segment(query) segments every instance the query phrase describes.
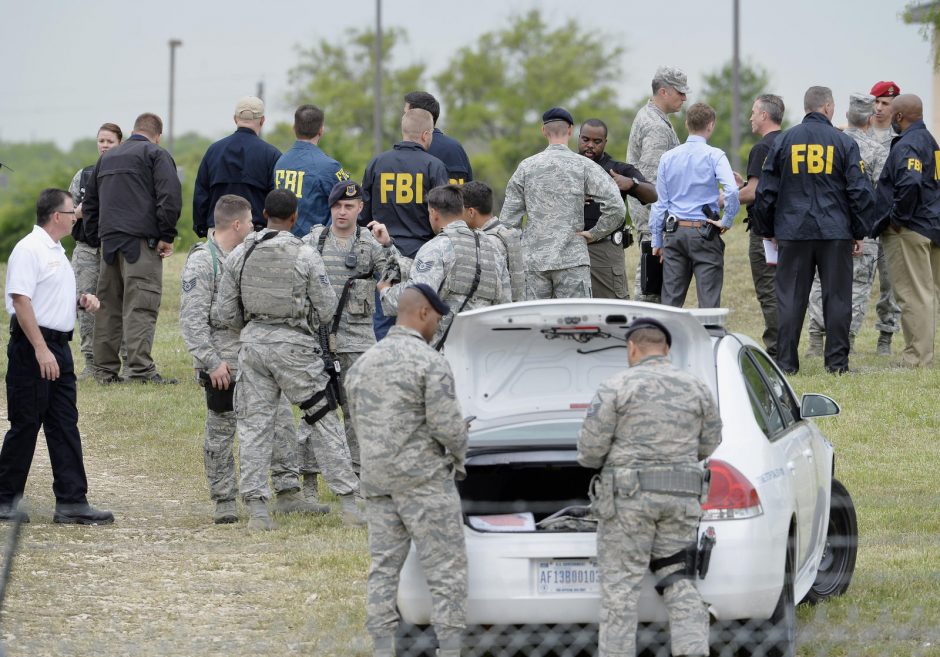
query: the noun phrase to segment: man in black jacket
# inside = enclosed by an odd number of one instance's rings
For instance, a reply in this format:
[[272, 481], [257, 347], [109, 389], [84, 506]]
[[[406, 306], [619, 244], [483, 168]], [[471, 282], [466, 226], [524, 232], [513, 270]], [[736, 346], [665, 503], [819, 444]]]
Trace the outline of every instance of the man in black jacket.
[[765, 161], [757, 189], [754, 229], [762, 237], [775, 239], [779, 252], [775, 279], [779, 323], [776, 362], [786, 373], [795, 373], [799, 370], [798, 347], [814, 273], [818, 270], [822, 287], [824, 320], [826, 328], [825, 365], [830, 374], [848, 371], [849, 336], [852, 308], [852, 255], [861, 253], [862, 240], [871, 230], [874, 206], [873, 191], [862, 170], [860, 152], [855, 141], [832, 126], [834, 103], [830, 88], [813, 86], [804, 95], [805, 116], [802, 123], [781, 134], [774, 143]]
[[901, 327], [905, 342], [901, 364], [910, 367], [927, 367], [933, 363], [937, 306], [936, 290], [940, 283], [940, 182], [938, 178], [937, 159], [940, 155], [940, 147], [924, 125], [922, 99], [912, 94], [903, 94], [894, 98], [891, 105], [892, 126], [899, 135], [893, 139], [891, 149], [877, 186], [876, 224], [873, 233], [881, 237], [894, 290], [901, 312]]
[[143, 113], [135, 122], [132, 135], [126, 142], [106, 152], [98, 161], [86, 192], [83, 208], [86, 234], [93, 240], [100, 240], [102, 259], [97, 289], [102, 308], [96, 318], [93, 345], [96, 381], [103, 384], [122, 382], [119, 350], [123, 340], [127, 353], [126, 371], [130, 380], [155, 383], [176, 383], [176, 379], [165, 379], [156, 371], [151, 352], [162, 292], [162, 259], [171, 255], [182, 204], [181, 186], [174, 161], [167, 151], [159, 147], [163, 121], [155, 114]]

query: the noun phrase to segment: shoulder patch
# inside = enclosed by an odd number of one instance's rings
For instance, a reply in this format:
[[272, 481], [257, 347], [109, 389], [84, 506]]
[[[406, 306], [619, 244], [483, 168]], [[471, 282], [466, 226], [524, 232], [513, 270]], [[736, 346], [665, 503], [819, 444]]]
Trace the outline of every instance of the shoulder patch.
[[319, 275], [319, 282], [325, 286], [329, 286], [330, 284], [328, 277], [324, 274], [320, 274], [322, 275]]
[[182, 280], [182, 290], [185, 294], [191, 291], [195, 288], [197, 281], [195, 277], [189, 280]]
[[433, 262], [421, 260], [417, 260], [414, 267], [416, 272], [423, 273], [429, 272], [433, 266]]

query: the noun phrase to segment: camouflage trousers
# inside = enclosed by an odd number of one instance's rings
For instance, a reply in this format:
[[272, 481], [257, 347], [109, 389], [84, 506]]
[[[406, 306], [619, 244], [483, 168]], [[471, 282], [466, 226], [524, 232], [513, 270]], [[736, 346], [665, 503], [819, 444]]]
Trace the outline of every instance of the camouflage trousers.
[[878, 318], [874, 325], [877, 331], [895, 333], [901, 331], [901, 310], [894, 291], [882, 240], [878, 239], [877, 261], [880, 291], [876, 307]]
[[525, 300], [557, 298], [591, 298], [591, 270], [590, 265], [581, 265], [563, 269], [543, 271], [527, 270], [525, 274], [526, 287]]
[[[646, 295], [642, 293], [642, 259], [638, 259], [635, 272], [634, 295], [634, 300], [655, 303], [661, 303], [661, 295]], [[648, 229], [637, 227], [637, 244], [641, 246], [643, 241], [651, 241], [651, 234]]]
[[368, 577], [367, 628], [374, 639], [394, 636], [399, 622], [396, 600], [400, 573], [413, 541], [430, 590], [432, 602], [431, 621], [439, 642], [451, 645], [459, 640], [465, 628], [467, 584], [467, 560], [460, 501], [453, 478], [428, 480], [408, 490], [385, 496], [367, 497], [365, 503], [371, 561]]
[[[852, 318], [850, 328], [850, 335], [854, 336], [858, 334], [864, 321], [869, 305], [871, 292], [877, 268], [877, 256], [879, 245], [873, 240], [866, 239], [863, 246], [863, 253], [853, 258], [852, 309]], [[810, 294], [808, 307], [810, 319], [809, 328], [810, 333], [819, 334], [826, 332], [823, 314], [822, 291], [818, 271], [814, 278]]]
[[[100, 265], [100, 253], [98, 248], [94, 248], [83, 242], [76, 241], [72, 256], [71, 263], [76, 279], [77, 290], [79, 294], [86, 293], [97, 294], [97, 287]], [[94, 315], [80, 308], [78, 308], [78, 321], [81, 351], [84, 357], [86, 365], [93, 363], [93, 349]]]
[[[237, 476], [234, 458], [234, 445], [236, 430], [236, 413], [207, 410], [204, 443], [204, 465], [211, 499], [214, 501], [235, 499], [237, 492]], [[299, 488], [299, 479], [294, 450], [294, 421], [290, 406], [285, 397], [281, 396], [277, 409], [274, 432], [274, 442], [271, 467], [271, 480], [274, 491], [279, 492]]]
[[[611, 519], [600, 519], [597, 538], [599, 571], [601, 580], [601, 598], [599, 657], [635, 657], [638, 607], [642, 581], [650, 566], [650, 560], [671, 556], [695, 542], [701, 510], [698, 499], [655, 493], [637, 492], [631, 497], [616, 496], [616, 513]], [[680, 579], [664, 590], [663, 600], [668, 611], [671, 641], [671, 654], [676, 655], [709, 655], [709, 618], [707, 609], [692, 579]], [[657, 581], [685, 565], [679, 564], [665, 567], [654, 573]]]
[[[282, 409], [283, 399], [295, 405], [300, 405], [325, 388], [327, 380], [322, 361], [317, 350], [299, 345], [280, 343], [249, 343], [241, 344], [235, 392], [236, 423], [240, 443], [239, 456], [241, 475], [240, 492], [243, 499], [269, 499], [270, 491], [267, 480], [275, 448], [277, 417], [287, 418]], [[336, 434], [342, 441], [342, 433], [336, 413], [330, 412], [317, 423], [319, 432]], [[295, 434], [291, 431], [290, 439], [295, 441]], [[295, 449], [289, 449], [288, 453], [295, 454]]]
[[[322, 472], [317, 457], [314, 441], [307, 440], [310, 434], [305, 434], [303, 425], [298, 436], [299, 444], [301, 474], [316, 474]], [[346, 438], [347, 458], [351, 460], [353, 470], [358, 473], [360, 466], [360, 453], [359, 446], [352, 423], [349, 419], [348, 404], [344, 404], [342, 408], [343, 412], [343, 424]], [[352, 352], [348, 353], [337, 353], [341, 368], [340, 379], [341, 385], [345, 386], [345, 377], [350, 368], [362, 354], [362, 352]], [[324, 473], [327, 482], [333, 490], [329, 474]], [[338, 453], [336, 447], [320, 447], [332, 450], [333, 452]]]

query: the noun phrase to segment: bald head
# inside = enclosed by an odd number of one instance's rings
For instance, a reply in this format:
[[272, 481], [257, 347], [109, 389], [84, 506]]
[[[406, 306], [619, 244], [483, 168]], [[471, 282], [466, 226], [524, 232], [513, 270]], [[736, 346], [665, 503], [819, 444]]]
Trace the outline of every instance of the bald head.
[[923, 106], [922, 101], [917, 95], [911, 94], [901, 94], [893, 99], [892, 104], [892, 112], [903, 114], [905, 118], [912, 122], [923, 119]]
[[421, 141], [421, 137], [424, 133], [433, 131], [434, 123], [431, 113], [423, 109], [413, 108], [405, 111], [402, 117], [401, 124], [402, 135], [404, 139], [419, 142]]
[[425, 295], [413, 287], [404, 289], [399, 297], [398, 304], [398, 315], [396, 325], [418, 331], [428, 343], [432, 340], [442, 316], [433, 307]]

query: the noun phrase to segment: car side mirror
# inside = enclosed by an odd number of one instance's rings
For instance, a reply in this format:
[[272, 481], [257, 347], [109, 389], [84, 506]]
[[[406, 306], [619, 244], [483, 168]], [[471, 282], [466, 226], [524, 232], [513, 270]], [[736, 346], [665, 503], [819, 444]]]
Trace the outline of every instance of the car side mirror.
[[810, 393], [802, 395], [800, 412], [803, 419], [815, 417], [835, 416], [840, 414], [841, 410], [840, 406], [832, 399], [822, 394]]

